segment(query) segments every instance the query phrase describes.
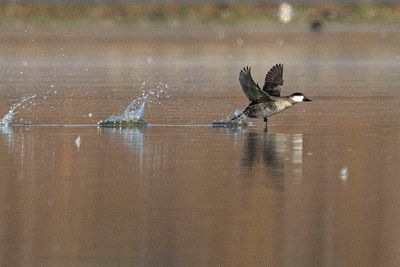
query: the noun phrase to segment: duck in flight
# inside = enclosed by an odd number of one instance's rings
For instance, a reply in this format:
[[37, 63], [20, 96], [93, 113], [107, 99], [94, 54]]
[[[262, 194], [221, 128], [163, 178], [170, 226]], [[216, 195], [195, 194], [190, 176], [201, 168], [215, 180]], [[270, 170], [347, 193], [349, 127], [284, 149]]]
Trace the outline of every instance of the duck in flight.
[[294, 93], [288, 96], [281, 96], [280, 94], [283, 83], [283, 64], [277, 64], [272, 67], [266, 75], [265, 79], [265, 83], [262, 89], [260, 87], [257, 82], [255, 83], [251, 75], [251, 67], [245, 67], [240, 71], [239, 80], [243, 91], [249, 100], [251, 102], [242, 113], [231, 119], [233, 120], [237, 120], [244, 116], [251, 118], [263, 118], [266, 123], [268, 122], [268, 118], [289, 108], [298, 103], [302, 102], [311, 101], [311, 100], [301, 93]]

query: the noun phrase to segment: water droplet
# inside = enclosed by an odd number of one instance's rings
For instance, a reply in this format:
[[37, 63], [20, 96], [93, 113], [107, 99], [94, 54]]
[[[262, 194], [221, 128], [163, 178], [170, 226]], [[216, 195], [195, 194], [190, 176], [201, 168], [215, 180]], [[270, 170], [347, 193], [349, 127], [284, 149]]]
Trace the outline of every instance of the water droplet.
[[341, 168], [340, 173], [340, 179], [344, 182], [346, 182], [348, 178], [348, 173], [349, 175], [348, 168], [345, 166]]
[[80, 136], [78, 136], [75, 141], [75, 144], [78, 149], [79, 149], [81, 144], [81, 140]]

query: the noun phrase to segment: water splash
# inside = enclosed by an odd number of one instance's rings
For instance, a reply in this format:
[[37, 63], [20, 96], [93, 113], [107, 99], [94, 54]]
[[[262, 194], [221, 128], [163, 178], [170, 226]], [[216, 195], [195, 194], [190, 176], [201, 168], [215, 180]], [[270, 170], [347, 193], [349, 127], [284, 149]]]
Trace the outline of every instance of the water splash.
[[[131, 127], [144, 126], [145, 124], [144, 120], [145, 108], [146, 104], [151, 103], [157, 101], [159, 104], [161, 99], [165, 96], [167, 97], [166, 92], [163, 88], [169, 88], [166, 84], [160, 82], [156, 85], [155, 90], [147, 91], [142, 91], [142, 96], [138, 98], [132, 100], [129, 104], [125, 109], [122, 114], [116, 115], [112, 115], [105, 119], [98, 122], [98, 125], [104, 127], [121, 127], [126, 128]], [[146, 85], [146, 81], [142, 83], [142, 88]]]
[[242, 127], [247, 125], [247, 117], [243, 114], [242, 116], [242, 112], [240, 109], [236, 109], [232, 116], [227, 116], [226, 118], [219, 120], [213, 121], [212, 125], [215, 127]]
[[0, 119], [0, 124], [1, 126], [5, 126], [10, 124], [13, 122], [15, 114], [18, 113], [16, 110], [25, 103], [31, 101], [31, 103], [36, 96], [37, 95], [34, 95], [30, 96], [22, 97], [20, 101], [12, 106], [8, 112], [3, 118], [4, 119]]

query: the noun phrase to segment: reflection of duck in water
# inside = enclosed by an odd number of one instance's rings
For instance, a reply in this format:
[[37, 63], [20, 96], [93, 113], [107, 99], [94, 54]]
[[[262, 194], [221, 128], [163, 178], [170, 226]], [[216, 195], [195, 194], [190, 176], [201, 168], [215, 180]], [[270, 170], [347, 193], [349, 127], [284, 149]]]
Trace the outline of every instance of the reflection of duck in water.
[[[271, 186], [275, 189], [282, 190], [284, 189], [284, 161], [286, 141], [286, 136], [279, 134], [265, 134], [252, 133], [250, 132], [247, 136], [242, 159], [242, 167], [248, 168], [248, 171], [255, 166], [261, 155], [262, 160], [267, 171], [262, 171], [266, 183], [268, 187]], [[257, 168], [260, 168], [259, 164]]]
[[242, 113], [231, 119], [236, 120], [240, 119], [244, 116], [252, 118], [258, 118], [262, 117], [267, 124], [268, 118], [289, 108], [298, 103], [308, 101], [312, 101], [301, 93], [294, 93], [289, 96], [280, 96], [281, 88], [283, 84], [283, 64], [277, 64], [270, 69], [265, 78], [265, 83], [262, 89], [254, 81], [251, 75], [251, 68], [247, 67], [240, 71], [239, 80], [243, 91], [249, 99], [250, 103]]
[[267, 187], [272, 187], [278, 190], [284, 190], [286, 176], [289, 182], [294, 182], [301, 179], [302, 173], [303, 160], [302, 156], [303, 152], [303, 138], [302, 134], [277, 134], [257, 133], [249, 132], [246, 136], [243, 151], [241, 165], [244, 171], [247, 171], [246, 178], [262, 177]]

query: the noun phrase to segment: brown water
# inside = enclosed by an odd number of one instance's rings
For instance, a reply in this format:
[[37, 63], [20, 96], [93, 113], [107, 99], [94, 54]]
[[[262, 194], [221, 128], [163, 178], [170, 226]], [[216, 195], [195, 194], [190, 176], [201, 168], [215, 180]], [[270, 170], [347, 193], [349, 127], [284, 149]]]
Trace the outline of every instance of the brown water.
[[[41, 126], [12, 126], [0, 128], [0, 263], [7, 266], [400, 266], [400, 92], [400, 35], [394, 32], [334, 33], [330, 34], [286, 33], [255, 34], [214, 29], [215, 33], [174, 33], [171, 38], [159, 33], [106, 36], [75, 36], [71, 33], [50, 36], [23, 32], [3, 37], [0, 47], [0, 117], [22, 96], [37, 94], [35, 104], [28, 104], [16, 115], [15, 122]], [[237, 81], [239, 69], [247, 64], [253, 67], [253, 77], [261, 84], [266, 70], [279, 61], [285, 64], [285, 95], [300, 90], [314, 101], [301, 104], [271, 119], [267, 132], [259, 119], [246, 129], [215, 128], [205, 125], [232, 113], [236, 107], [245, 108], [247, 101]], [[158, 86], [169, 95], [146, 106], [145, 121], [161, 125], [134, 129], [99, 129], [93, 124], [109, 115], [121, 112], [132, 99]], [[80, 145], [75, 142], [79, 135]], [[65, 124], [57, 127], [50, 124]]]

